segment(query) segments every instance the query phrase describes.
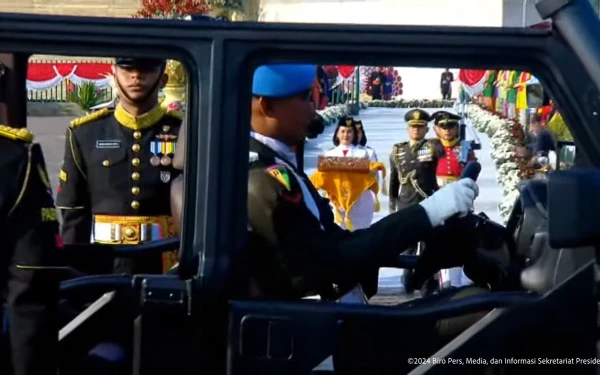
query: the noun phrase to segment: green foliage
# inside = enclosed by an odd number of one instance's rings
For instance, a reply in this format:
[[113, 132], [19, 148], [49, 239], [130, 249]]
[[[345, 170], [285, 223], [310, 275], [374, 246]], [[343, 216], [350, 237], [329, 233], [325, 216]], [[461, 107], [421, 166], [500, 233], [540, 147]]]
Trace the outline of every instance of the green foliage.
[[98, 89], [93, 82], [86, 82], [78, 86], [73, 86], [73, 89], [67, 93], [67, 101], [77, 104], [81, 109], [87, 112], [92, 107], [111, 100], [110, 90], [106, 90]]

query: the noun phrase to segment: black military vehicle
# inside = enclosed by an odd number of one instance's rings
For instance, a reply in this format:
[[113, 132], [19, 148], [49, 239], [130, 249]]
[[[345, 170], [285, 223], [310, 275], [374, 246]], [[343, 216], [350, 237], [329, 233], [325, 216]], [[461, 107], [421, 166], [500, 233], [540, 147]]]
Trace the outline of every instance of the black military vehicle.
[[[536, 373], [549, 370], [542, 363], [554, 364], [553, 359], [577, 359], [573, 366], [560, 368], [571, 373], [596, 372], [597, 309], [595, 271], [600, 234], [600, 106], [600, 23], [587, 0], [544, 0], [536, 4], [541, 15], [554, 21], [552, 30], [429, 27], [362, 26], [340, 25], [265, 24], [0, 15], [0, 39], [5, 73], [0, 84], [0, 112], [9, 126], [25, 126], [25, 68], [28, 54], [127, 55], [176, 58], [187, 66], [189, 77], [187, 128], [184, 179], [173, 185], [175, 207], [183, 208], [181, 239], [134, 248], [83, 245], [65, 250], [88, 257], [132, 256], [144, 252], [169, 250], [179, 244], [182, 258], [178, 270], [172, 275], [148, 276], [95, 275], [67, 280], [62, 285], [62, 296], [75, 311], [61, 332], [61, 374], [93, 373], [176, 374], [307, 374], [332, 355], [335, 374], [503, 373]], [[454, 248], [479, 260], [473, 272], [482, 275], [492, 292], [426, 307], [415, 304], [392, 306], [350, 305], [324, 301], [231, 300], [230, 289], [236, 282], [247, 239], [246, 196], [250, 85], [254, 66], [271, 60], [360, 65], [435, 66], [503, 67], [535, 73], [560, 108], [576, 141], [579, 166], [551, 174], [548, 180], [524, 184], [508, 224], [503, 226], [473, 214], [464, 219], [470, 230]], [[433, 330], [436, 320], [481, 311], [491, 312], [452, 341], [440, 347]], [[425, 275], [453, 265], [431, 246], [420, 258], [399, 258], [397, 267], [411, 267]], [[497, 274], [497, 260], [515, 265], [509, 273]], [[485, 360], [489, 365], [451, 365]]]

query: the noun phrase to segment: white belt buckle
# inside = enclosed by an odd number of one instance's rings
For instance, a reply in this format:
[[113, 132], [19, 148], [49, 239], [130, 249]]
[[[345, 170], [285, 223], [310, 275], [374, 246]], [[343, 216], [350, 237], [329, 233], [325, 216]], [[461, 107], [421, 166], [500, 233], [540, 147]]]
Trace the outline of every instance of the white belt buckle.
[[[92, 242], [106, 241], [115, 242], [121, 242], [123, 238], [122, 233], [123, 225], [115, 223], [102, 223], [94, 222], [92, 234]], [[140, 224], [139, 237], [139, 243], [157, 240], [161, 238], [154, 238], [153, 233], [153, 229], [159, 225], [157, 224]]]

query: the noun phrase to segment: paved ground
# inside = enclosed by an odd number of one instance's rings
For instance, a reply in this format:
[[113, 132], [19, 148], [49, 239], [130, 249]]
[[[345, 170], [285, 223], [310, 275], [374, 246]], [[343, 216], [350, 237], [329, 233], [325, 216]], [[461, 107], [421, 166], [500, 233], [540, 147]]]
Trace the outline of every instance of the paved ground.
[[28, 117], [28, 128], [36, 135], [36, 141], [42, 145], [46, 161], [48, 171], [53, 187], [55, 193], [58, 182], [58, 177], [61, 166], [65, 148], [65, 134], [67, 126], [74, 117]]

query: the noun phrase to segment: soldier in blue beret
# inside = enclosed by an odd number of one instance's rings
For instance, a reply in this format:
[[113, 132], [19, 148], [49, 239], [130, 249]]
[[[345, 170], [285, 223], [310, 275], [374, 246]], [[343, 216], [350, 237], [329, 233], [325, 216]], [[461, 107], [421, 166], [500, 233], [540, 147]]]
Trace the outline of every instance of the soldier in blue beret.
[[369, 228], [353, 232], [343, 230], [335, 224], [329, 201], [321, 197], [305, 174], [298, 168], [294, 146], [304, 141], [309, 124], [315, 113], [311, 94], [316, 75], [316, 67], [312, 65], [286, 64], [260, 66], [254, 73], [249, 161], [248, 220], [250, 255], [245, 267], [251, 281], [251, 288], [242, 288], [241, 292], [256, 296], [288, 299], [319, 295], [321, 299], [335, 300], [356, 286], [371, 281], [367, 279], [372, 270], [384, 266], [385, 259], [394, 259], [401, 251], [431, 235], [431, 230], [456, 213], [468, 213], [477, 194], [477, 186], [474, 181], [466, 179], [449, 185], [421, 202], [409, 206], [381, 220]]

